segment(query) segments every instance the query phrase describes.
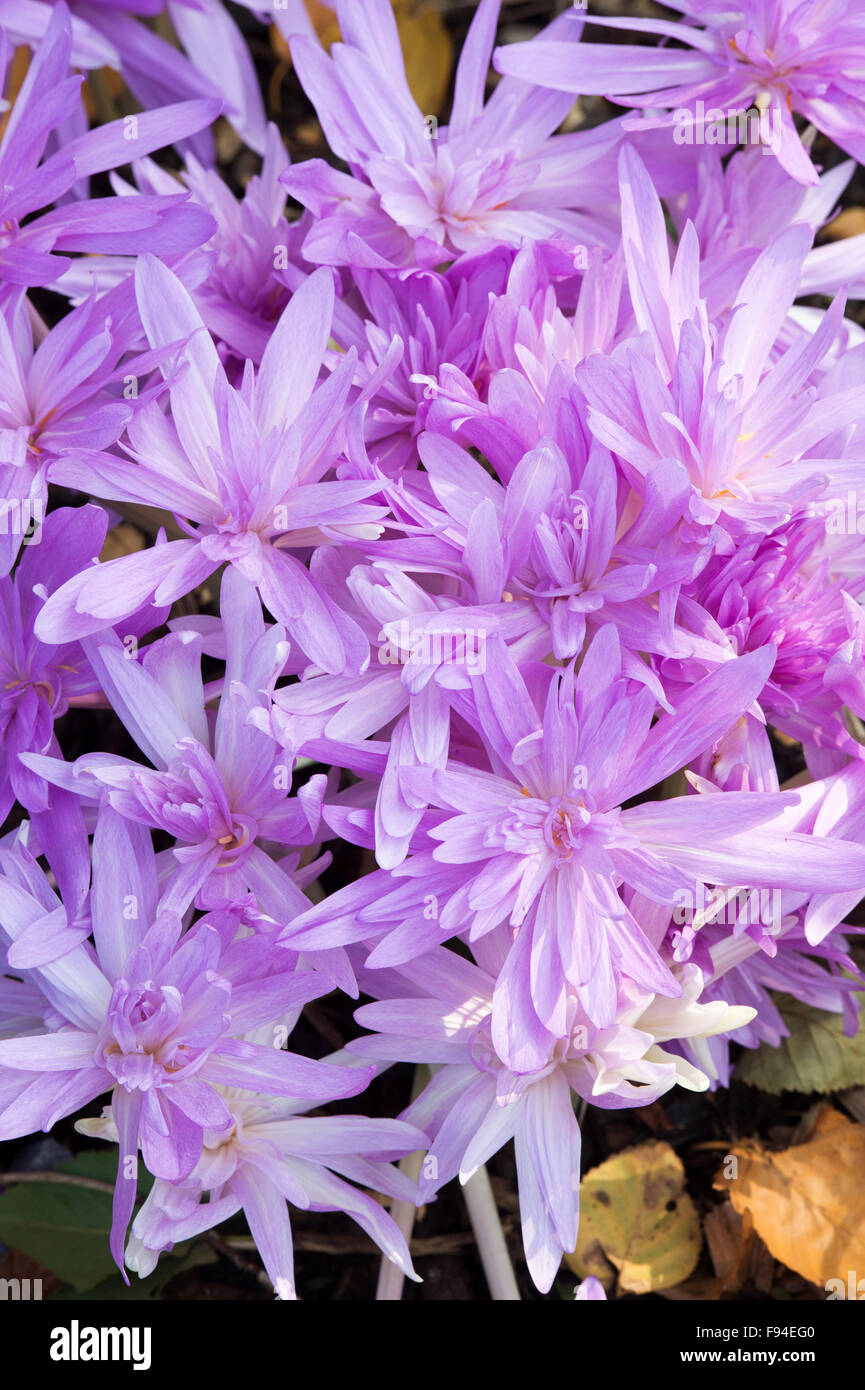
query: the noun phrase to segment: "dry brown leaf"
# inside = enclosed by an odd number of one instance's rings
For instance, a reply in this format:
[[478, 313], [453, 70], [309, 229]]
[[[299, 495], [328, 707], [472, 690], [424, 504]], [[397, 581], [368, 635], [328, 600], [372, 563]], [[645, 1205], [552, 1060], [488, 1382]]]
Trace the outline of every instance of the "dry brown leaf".
[[696, 1274], [684, 1282], [667, 1289], [657, 1290], [661, 1295], [671, 1301], [719, 1301], [722, 1290], [722, 1282], [714, 1276]]
[[21, 45], [15, 49], [6, 81], [5, 99], [8, 104], [0, 115], [0, 139], [3, 136], [16, 99], [29, 70], [30, 58], [30, 49], [25, 45]]
[[106, 562], [144, 549], [146, 541], [142, 533], [136, 527], [124, 522], [109, 529], [100, 554], [100, 561]]
[[569, 1265], [582, 1278], [595, 1274], [609, 1291], [617, 1274], [621, 1290], [639, 1293], [664, 1290], [679, 1284], [692, 1274], [699, 1255], [701, 1240], [697, 1212], [685, 1189], [684, 1168], [670, 1144], [652, 1141], [619, 1153], [584, 1175], [581, 1184], [581, 1209], [579, 1239], [575, 1252], [565, 1257]]
[[[435, 115], [439, 112], [447, 95], [453, 64], [453, 45], [448, 29], [439, 13], [418, 0], [392, 0], [405, 61], [407, 80], [413, 96], [424, 114]], [[304, 0], [318, 37], [326, 49], [341, 38], [335, 12], [318, 0]], [[289, 45], [274, 26], [271, 30], [271, 43], [275, 53], [283, 62], [290, 63]]]
[[220, 164], [226, 165], [231, 163], [245, 146], [242, 138], [224, 118], [220, 117], [215, 124], [213, 129], [217, 158]]
[[715, 1188], [727, 1192], [737, 1213], [750, 1212], [755, 1230], [775, 1258], [820, 1287], [832, 1278], [847, 1279], [848, 1271], [865, 1270], [865, 1127], [855, 1124], [828, 1105], [820, 1110], [811, 1140], [781, 1152], [772, 1152], [753, 1142], [730, 1149], [738, 1162], [737, 1177], [718, 1176]]
[[306, 7], [318, 36], [323, 45], [329, 49], [332, 43], [338, 40], [341, 34], [335, 11], [318, 0], [305, 0]]
[[653, 1135], [660, 1135], [674, 1128], [673, 1124], [659, 1100], [641, 1108], [640, 1116], [643, 1122]]
[[121, 100], [127, 90], [123, 75], [107, 66], [97, 69], [92, 69], [82, 85], [82, 99], [90, 122], [104, 123], [121, 115]]
[[[329, 50], [332, 44], [340, 39], [340, 30], [335, 12], [318, 0], [305, 0], [305, 5], [317, 35], [325, 49]], [[282, 34], [275, 24], [270, 27], [270, 38], [272, 49], [281, 60], [290, 66], [291, 62], [289, 42]]]
[[771, 1294], [775, 1281], [775, 1259], [762, 1239], [755, 1234], [752, 1245], [749, 1263], [748, 1278], [758, 1291], [767, 1295]]
[[844, 210], [824, 228], [824, 234], [832, 240], [842, 239], [865, 232], [865, 208], [853, 206]]
[[738, 1292], [748, 1272], [749, 1258], [754, 1236], [752, 1214], [746, 1210], [743, 1215], [736, 1211], [730, 1203], [724, 1203], [710, 1210], [704, 1219], [703, 1230], [715, 1274], [719, 1282], [721, 1292]]
[[448, 31], [440, 14], [406, 0], [393, 0], [405, 62], [407, 81], [416, 102], [424, 114], [434, 115], [439, 112], [447, 95], [453, 63], [453, 45]]

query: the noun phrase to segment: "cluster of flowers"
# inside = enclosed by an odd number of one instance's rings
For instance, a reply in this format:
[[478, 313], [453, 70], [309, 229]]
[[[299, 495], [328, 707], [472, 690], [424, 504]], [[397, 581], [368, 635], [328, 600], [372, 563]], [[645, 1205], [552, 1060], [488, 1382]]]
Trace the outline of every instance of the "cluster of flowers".
[[[25, 1136], [110, 1097], [79, 1129], [119, 1145], [111, 1248], [119, 1265], [148, 1274], [161, 1252], [243, 1210], [279, 1296], [295, 1298], [289, 1207], [347, 1212], [414, 1278], [401, 1230], [372, 1192], [425, 1203], [514, 1140], [525, 1252], [536, 1287], [546, 1292], [577, 1237], [581, 1139], [574, 1106], [629, 1107], [729, 1080], [729, 1045], [777, 1044], [787, 1031], [773, 996], [782, 990], [858, 1025], [846, 917], [865, 892], [865, 570], [856, 499], [865, 487], [865, 334], [844, 312], [846, 295], [865, 295], [865, 237], [813, 247], [855, 166], [814, 169], [800, 115], [855, 157], [863, 155], [865, 17], [853, 0], [690, 1], [684, 23], [642, 25], [680, 47], [583, 43], [584, 12], [562, 14], [538, 39], [494, 49], [500, 0], [480, 0], [460, 58], [449, 125], [435, 126], [411, 98], [389, 0], [338, 0], [342, 42], [323, 50], [300, 3], [273, 8], [340, 169], [317, 159], [290, 165], [276, 130], [265, 126], [247, 52], [217, 0], [168, 3], [188, 60], [139, 22], [158, 2], [0, 0], [3, 72], [17, 44], [33, 49], [24, 83], [9, 82], [0, 155], [0, 699], [2, 811], [15, 825], [0, 842], [0, 1140]], [[335, 989], [366, 999], [347, 1050], [317, 1061], [284, 1046], [304, 1004]], [[784, 138], [735, 150], [672, 137], [697, 104], [778, 115]], [[360, 1092], [393, 1062], [418, 1063], [424, 1085], [400, 1118], [304, 1113]], [[67, 762], [53, 726], [71, 705], [113, 710], [142, 756], [94, 752]], [[119, 65], [146, 111], [88, 131], [76, 67]], [[222, 103], [264, 162], [238, 202], [212, 166], [208, 132]], [[166, 523], [150, 547], [100, 563], [107, 527], [129, 507], [157, 509]], [[556, 134], [578, 93], [604, 92], [633, 111], [596, 128]], [[326, 896], [317, 881], [347, 842], [366, 851], [366, 872]], [[780, 787], [770, 729], [802, 748], [808, 771]], [[171, 604], [206, 585], [219, 608], [171, 619]], [[70, 308], [49, 328], [31, 292], [48, 288]], [[168, 142], [183, 149], [181, 181], [149, 157]], [[428, 1155], [418, 1187], [392, 1161], [420, 1149]], [[89, 197], [89, 177], [129, 166], [107, 196]], [[136, 1211], [139, 1160], [156, 1180]]]

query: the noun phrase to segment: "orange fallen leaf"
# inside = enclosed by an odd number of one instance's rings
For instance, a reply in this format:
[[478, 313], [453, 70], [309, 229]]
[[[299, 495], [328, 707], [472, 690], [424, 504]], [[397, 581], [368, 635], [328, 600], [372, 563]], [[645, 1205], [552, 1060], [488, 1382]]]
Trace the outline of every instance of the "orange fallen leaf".
[[[820, 1110], [811, 1140], [781, 1152], [771, 1152], [758, 1143], [746, 1143], [730, 1149], [737, 1162], [737, 1176], [718, 1176], [714, 1188], [727, 1192], [737, 1213], [750, 1213], [755, 1230], [775, 1258], [818, 1286], [824, 1287], [829, 1279], [840, 1278], [846, 1283], [848, 1271], [865, 1271], [865, 1186], [861, 1177], [865, 1168], [865, 1126], [852, 1122], [828, 1105]], [[733, 1166], [727, 1159], [725, 1171]]]

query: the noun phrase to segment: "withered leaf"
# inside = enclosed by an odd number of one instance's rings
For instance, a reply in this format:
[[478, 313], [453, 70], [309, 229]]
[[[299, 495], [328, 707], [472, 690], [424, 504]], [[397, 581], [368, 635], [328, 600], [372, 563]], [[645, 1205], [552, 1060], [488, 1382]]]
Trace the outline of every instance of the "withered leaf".
[[773, 1152], [756, 1143], [746, 1143], [730, 1149], [737, 1165], [725, 1162], [724, 1174], [735, 1170], [735, 1175], [716, 1177], [715, 1188], [727, 1192], [736, 1211], [750, 1213], [755, 1230], [774, 1257], [813, 1283], [823, 1287], [830, 1278], [847, 1279], [848, 1271], [865, 1270], [865, 1127], [851, 1121], [827, 1104], [819, 1113], [811, 1140], [781, 1152]]
[[696, 1266], [701, 1246], [700, 1226], [694, 1205], [685, 1189], [684, 1167], [673, 1149], [667, 1143], [651, 1141], [613, 1156], [583, 1177], [581, 1185], [581, 1210], [579, 1240], [574, 1254], [566, 1256], [569, 1265], [582, 1279], [593, 1273], [610, 1291], [617, 1275], [621, 1290], [642, 1293], [667, 1289], [687, 1279]]

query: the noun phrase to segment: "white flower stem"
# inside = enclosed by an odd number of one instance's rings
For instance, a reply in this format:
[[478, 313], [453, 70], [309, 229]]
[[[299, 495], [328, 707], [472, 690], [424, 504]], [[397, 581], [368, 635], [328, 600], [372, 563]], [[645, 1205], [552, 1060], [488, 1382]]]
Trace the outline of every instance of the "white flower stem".
[[491, 1296], [494, 1301], [520, 1301], [520, 1296], [486, 1167], [482, 1165], [463, 1186], [465, 1200]]
[[[376, 1301], [397, 1301], [401, 1299], [405, 1276], [400, 1268], [385, 1256], [382, 1256], [376, 1293]], [[410, 1244], [417, 1208], [412, 1201], [395, 1200], [390, 1207], [391, 1215], [399, 1228], [407, 1244]], [[421, 1150], [402, 1158], [398, 1168], [415, 1182], [419, 1176], [424, 1155]]]
[[[405, 1276], [401, 1269], [385, 1256], [382, 1255], [376, 1293], [376, 1301], [401, 1301]], [[409, 1246], [417, 1210], [415, 1203], [402, 1200], [396, 1200], [391, 1203], [390, 1212], [406, 1242]], [[420, 1174], [425, 1152], [419, 1150], [402, 1158], [398, 1166], [400, 1171], [416, 1183]], [[423, 1065], [418, 1065], [415, 1070], [411, 1094], [412, 1101], [420, 1094], [428, 1079], [428, 1069]]]

